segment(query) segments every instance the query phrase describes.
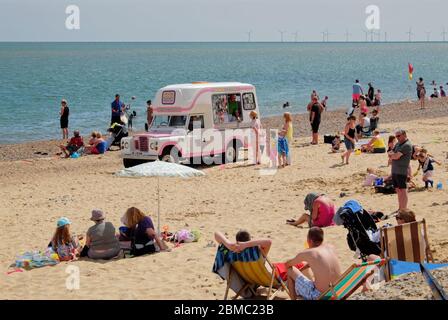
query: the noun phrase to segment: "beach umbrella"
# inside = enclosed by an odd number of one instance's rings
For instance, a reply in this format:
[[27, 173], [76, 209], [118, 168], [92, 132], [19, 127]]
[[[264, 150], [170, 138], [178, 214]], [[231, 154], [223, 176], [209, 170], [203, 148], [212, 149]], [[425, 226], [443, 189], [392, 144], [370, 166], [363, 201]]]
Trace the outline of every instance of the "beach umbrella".
[[139, 165], [121, 170], [115, 173], [116, 176], [123, 177], [139, 178], [140, 177], [157, 177], [157, 187], [158, 209], [157, 216], [158, 220], [157, 225], [157, 230], [160, 235], [160, 177], [177, 177], [186, 178], [199, 176], [203, 176], [206, 174], [204, 172], [194, 169], [190, 167], [174, 163], [156, 160], [157, 161], [144, 163]]

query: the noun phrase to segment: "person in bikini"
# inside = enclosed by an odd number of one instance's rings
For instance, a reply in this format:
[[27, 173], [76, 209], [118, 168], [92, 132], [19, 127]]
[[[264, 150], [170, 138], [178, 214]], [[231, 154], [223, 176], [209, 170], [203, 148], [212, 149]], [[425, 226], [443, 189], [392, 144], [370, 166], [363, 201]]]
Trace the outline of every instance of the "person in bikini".
[[310, 193], [304, 198], [305, 209], [310, 213], [305, 213], [299, 218], [297, 220], [293, 219], [288, 219], [286, 223], [295, 226], [299, 226], [307, 221], [310, 227], [314, 226], [323, 227], [334, 225], [333, 219], [335, 212], [335, 206], [333, 202], [330, 198], [325, 195], [316, 193]]
[[[333, 284], [337, 282], [341, 275], [341, 270], [338, 258], [334, 246], [329, 244], [324, 243], [324, 233], [322, 229], [318, 227], [313, 227], [308, 231], [307, 240], [308, 248], [300, 252], [293, 258], [285, 262], [288, 269], [288, 278], [287, 282], [289, 291], [293, 299], [297, 299], [297, 295], [306, 300], [315, 300]], [[294, 266], [301, 262], [306, 262], [309, 268], [300, 270]]]

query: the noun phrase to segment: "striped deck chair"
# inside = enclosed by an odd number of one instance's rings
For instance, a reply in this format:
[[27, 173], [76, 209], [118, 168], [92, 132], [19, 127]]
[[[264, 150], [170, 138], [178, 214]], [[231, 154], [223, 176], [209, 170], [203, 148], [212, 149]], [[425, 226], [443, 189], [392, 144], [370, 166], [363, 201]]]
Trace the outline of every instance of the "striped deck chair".
[[335, 284], [330, 286], [330, 288], [319, 297], [319, 300], [345, 300], [359, 288], [369, 277], [373, 275], [376, 269], [386, 264], [386, 259], [378, 259], [378, 260], [366, 262], [359, 264], [353, 264], [339, 279]]
[[421, 221], [408, 223], [391, 227], [381, 228], [381, 257], [387, 259], [386, 276], [386, 280], [391, 280], [391, 266], [388, 260], [393, 259], [409, 262], [418, 262], [416, 263], [433, 261], [428, 239], [425, 218]]
[[232, 274], [237, 273], [240, 278], [244, 280], [245, 284], [236, 294], [236, 296], [232, 299], [237, 299], [243, 291], [249, 289], [253, 295], [256, 295], [254, 288], [258, 286], [269, 288], [268, 290], [267, 299], [272, 300], [279, 292], [284, 291], [291, 297], [288, 289], [285, 283], [278, 275], [272, 263], [262, 253], [258, 247], [250, 247], [239, 253], [228, 251], [227, 254], [226, 259], [230, 264], [230, 269], [227, 281], [227, 285], [224, 300], [226, 300], [229, 292]]

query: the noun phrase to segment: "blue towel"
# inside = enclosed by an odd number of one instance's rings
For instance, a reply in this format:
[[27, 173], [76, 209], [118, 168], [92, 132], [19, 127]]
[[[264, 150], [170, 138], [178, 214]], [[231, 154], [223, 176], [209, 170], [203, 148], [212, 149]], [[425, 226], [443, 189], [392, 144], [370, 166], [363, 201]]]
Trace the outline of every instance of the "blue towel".
[[[414, 272], [420, 272], [420, 264], [418, 263], [402, 261], [401, 261], [393, 259], [390, 260], [391, 276], [394, 277], [404, 274]], [[439, 268], [448, 267], [448, 263], [424, 263], [425, 267], [430, 270], [438, 269]]]
[[258, 247], [254, 247], [248, 248], [239, 253], [233, 252], [229, 250], [223, 245], [221, 244], [218, 248], [215, 259], [212, 272], [217, 273], [217, 271], [223, 267], [224, 263], [229, 262], [227, 263], [232, 263], [236, 261], [247, 262], [252, 262], [257, 261], [260, 257], [260, 251]]

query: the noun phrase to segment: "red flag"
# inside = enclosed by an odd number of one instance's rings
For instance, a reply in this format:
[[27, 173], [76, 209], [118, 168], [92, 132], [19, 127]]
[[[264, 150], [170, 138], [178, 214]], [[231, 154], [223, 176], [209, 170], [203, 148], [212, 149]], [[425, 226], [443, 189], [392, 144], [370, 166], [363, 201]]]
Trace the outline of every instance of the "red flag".
[[414, 68], [412, 64], [410, 63], [408, 63], [409, 81], [410, 80], [414, 79], [413, 78], [413, 74]]

